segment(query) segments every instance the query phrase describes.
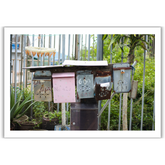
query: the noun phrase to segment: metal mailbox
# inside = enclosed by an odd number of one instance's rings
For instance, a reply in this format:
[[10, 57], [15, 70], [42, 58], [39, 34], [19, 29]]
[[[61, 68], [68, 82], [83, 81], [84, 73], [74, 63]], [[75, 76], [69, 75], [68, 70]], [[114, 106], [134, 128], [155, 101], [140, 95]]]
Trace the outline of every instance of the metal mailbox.
[[73, 102], [77, 101], [75, 99], [75, 73], [73, 72], [67, 72], [65, 73], [54, 73], [52, 74], [53, 82], [53, 91], [54, 99], [54, 103], [62, 103]]
[[127, 93], [131, 91], [131, 74], [132, 66], [131, 68], [130, 64], [124, 63], [120, 64], [114, 64], [113, 67], [113, 76], [114, 88], [114, 92], [119, 93]]
[[97, 130], [98, 124], [98, 120], [97, 116], [98, 112], [98, 104], [96, 103], [91, 103], [93, 104], [87, 103], [71, 103], [71, 120], [70, 129], [73, 130]]
[[77, 71], [77, 91], [78, 97], [79, 99], [90, 98], [94, 98], [94, 89], [93, 76], [92, 71]]
[[34, 74], [34, 79], [33, 77], [34, 85], [34, 100], [37, 101], [43, 101], [47, 102], [52, 101], [52, 95], [51, 80], [51, 72], [49, 71], [36, 71]]
[[96, 71], [95, 80], [95, 96], [96, 100], [99, 100], [110, 99], [111, 91], [111, 72], [109, 71]]

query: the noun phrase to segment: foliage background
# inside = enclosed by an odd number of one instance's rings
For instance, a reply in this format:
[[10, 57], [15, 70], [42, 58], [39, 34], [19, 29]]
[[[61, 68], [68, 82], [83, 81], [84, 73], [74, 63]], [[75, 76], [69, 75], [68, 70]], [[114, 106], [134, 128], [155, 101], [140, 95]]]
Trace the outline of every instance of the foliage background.
[[[152, 130], [153, 116], [154, 97], [155, 75], [155, 55], [153, 54], [152, 43], [153, 42], [151, 38], [149, 38], [149, 45], [146, 57], [145, 66], [145, 84], [144, 101], [143, 126], [143, 130]], [[138, 80], [138, 90], [136, 99], [133, 100], [132, 124], [132, 130], [140, 130], [141, 119], [142, 99], [143, 74], [144, 60], [144, 49], [140, 47], [136, 47], [134, 52], [135, 58], [138, 62], [135, 68], [134, 80]], [[121, 63], [121, 54], [122, 54], [121, 50], [117, 44], [113, 44], [113, 48], [112, 51], [108, 49], [109, 44], [112, 38], [108, 37], [107, 38], [104, 42], [103, 47], [103, 60], [107, 60], [109, 64], [110, 62], [110, 54], [112, 53], [112, 59], [112, 63]], [[118, 130], [119, 112], [120, 98], [120, 94], [115, 94], [111, 102], [111, 107], [110, 126], [110, 130]], [[93, 35], [91, 35], [91, 39], [93, 40], [94, 38], [94, 48], [93, 45], [90, 48], [90, 60], [96, 60], [97, 48], [97, 37]], [[101, 130], [105, 130], [107, 129], [108, 121], [108, 105], [101, 116]], [[86, 59], [88, 59], [88, 49], [86, 46], [86, 54], [85, 51], [85, 46], [84, 44], [83, 48], [80, 53], [80, 59], [83, 60], [85, 59], [85, 53], [86, 55]], [[127, 62], [127, 56], [129, 51], [128, 47], [124, 46], [123, 61], [123, 63]], [[130, 100], [128, 97], [128, 101], [127, 116], [128, 120], [127, 122], [129, 125], [130, 113]], [[102, 103], [102, 108], [106, 101], [108, 100], [103, 100]], [[121, 117], [121, 131], [122, 129], [122, 115]]]

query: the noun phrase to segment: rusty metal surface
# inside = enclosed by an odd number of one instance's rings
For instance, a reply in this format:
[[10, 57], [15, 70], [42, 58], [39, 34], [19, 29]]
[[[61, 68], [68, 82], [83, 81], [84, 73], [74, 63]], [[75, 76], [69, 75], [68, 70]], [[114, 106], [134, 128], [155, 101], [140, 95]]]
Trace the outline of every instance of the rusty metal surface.
[[113, 70], [119, 70], [123, 69], [128, 70], [133, 69], [130, 67], [121, 67], [117, 68], [113, 68]]
[[104, 87], [100, 87], [100, 84], [96, 84], [95, 88], [96, 96], [95, 95], [96, 100], [103, 100], [110, 99], [111, 91], [110, 89], [110, 91], [106, 89], [108, 88]]
[[[75, 72], [75, 73], [80, 70], [92, 70], [92, 71], [94, 75], [96, 70], [105, 71], [109, 71], [111, 72], [111, 76], [113, 76], [113, 64], [108, 64], [108, 66], [70, 66], [60, 67], [62, 66], [53, 67], [49, 66], [49, 68], [41, 68], [43, 69], [39, 68], [29, 68], [30, 70], [30, 72], [34, 72], [40, 70], [44, 70], [51, 71], [51, 73], [55, 73], [66, 72]], [[112, 80], [113, 82], [113, 79]]]
[[[95, 78], [95, 98], [97, 101], [100, 100], [110, 99], [111, 91], [111, 72], [109, 71], [96, 71]], [[105, 83], [110, 83], [110, 86], [108, 87], [101, 87], [101, 83], [102, 84]]]

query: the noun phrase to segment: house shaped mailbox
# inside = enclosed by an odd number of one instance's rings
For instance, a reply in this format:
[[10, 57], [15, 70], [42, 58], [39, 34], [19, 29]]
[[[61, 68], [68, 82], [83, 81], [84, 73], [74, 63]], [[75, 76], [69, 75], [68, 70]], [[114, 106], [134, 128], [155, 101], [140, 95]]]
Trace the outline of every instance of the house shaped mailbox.
[[99, 100], [110, 99], [111, 91], [111, 72], [109, 71], [96, 71], [95, 80], [95, 96], [96, 100]]
[[94, 98], [94, 86], [93, 79], [93, 75], [91, 71], [77, 71], [77, 94], [79, 99], [92, 98]]
[[129, 93], [131, 90], [131, 74], [132, 66], [131, 68], [130, 64], [124, 63], [120, 63], [122, 64], [114, 64], [113, 67], [113, 78], [114, 86], [113, 88], [114, 92], [119, 93]]
[[64, 73], [54, 73], [52, 74], [53, 82], [53, 89], [54, 103], [62, 103], [73, 102], [77, 101], [75, 99], [75, 73], [73, 72], [68, 72]]
[[36, 71], [34, 74], [33, 83], [34, 81], [34, 100], [37, 101], [43, 101], [47, 102], [52, 101], [52, 95], [51, 80], [51, 72], [49, 71]]

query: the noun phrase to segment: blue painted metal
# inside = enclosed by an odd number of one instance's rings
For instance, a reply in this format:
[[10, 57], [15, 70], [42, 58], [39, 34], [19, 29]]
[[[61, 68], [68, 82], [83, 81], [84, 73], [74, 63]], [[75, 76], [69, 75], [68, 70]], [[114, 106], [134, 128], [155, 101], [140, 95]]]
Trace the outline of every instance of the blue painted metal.
[[[145, 83], [145, 63], [147, 50], [144, 50], [144, 59], [143, 72], [143, 82], [142, 95], [142, 104], [141, 117], [141, 127], [140, 128], [142, 132], [143, 129], [143, 116], [144, 102], [144, 97]], [[146, 35], [145, 39], [147, 42], [148, 38], [148, 35]]]
[[[15, 85], [15, 104], [17, 100], [16, 88], [17, 90], [17, 49], [15, 49], [15, 68], [14, 66], [15, 79], [14, 77], [15, 83], [14, 82]], [[18, 37], [16, 34], [15, 36], [15, 44], [16, 46], [18, 41]]]
[[61, 47], [61, 35], [59, 35], [59, 44], [58, 57], [58, 65], [60, 65], [60, 59]]
[[[97, 36], [97, 61], [103, 60], [103, 43], [102, 36], [103, 35], [99, 34]], [[98, 131], [100, 129], [101, 121], [101, 117], [102, 116], [98, 117]], [[101, 110], [101, 101], [98, 101], [98, 115]]]
[[[31, 74], [31, 90], [32, 96], [31, 94], [31, 99], [33, 99], [33, 80], [32, 82], [33, 78], [33, 71]], [[31, 113], [30, 116], [31, 114], [30, 118], [32, 119], [33, 111], [33, 104], [31, 107]], [[34, 47], [34, 35], [33, 33], [32, 40], [32, 47]], [[34, 66], [34, 57], [32, 54], [32, 62], [31, 66]], [[31, 103], [33, 102], [32, 100]]]
[[[110, 120], [111, 106], [111, 101], [110, 99], [108, 110], [108, 128], [106, 129], [110, 130]], [[111, 44], [110, 55], [110, 62], [112, 65], [112, 46]], [[112, 40], [112, 36], [111, 34], [111, 38]]]
[[153, 113], [153, 117], [152, 130], [155, 130], [155, 89], [154, 92], [154, 102]]
[[97, 61], [103, 60], [103, 43], [102, 36], [103, 35], [99, 34], [97, 36]]
[[68, 36], [68, 60], [70, 60], [70, 33]]
[[63, 34], [62, 37], [62, 64], [65, 60], [65, 34]]
[[[54, 35], [54, 49], [55, 47], [56, 35]], [[53, 65], [55, 65], [55, 56], [53, 56]]]
[[[120, 130], [121, 120], [121, 107], [122, 97], [122, 93], [120, 93], [120, 99], [119, 112], [119, 119], [118, 130]], [[121, 58], [121, 63], [123, 63], [123, 53], [122, 51]], [[111, 57], [112, 55], [112, 44], [111, 46]], [[122, 43], [123, 45], [123, 37], [121, 41]], [[113, 37], [113, 36], [112, 34], [111, 37], [111, 41]]]
[[82, 59], [83, 49], [83, 35], [82, 33], [81, 40], [81, 60], [84, 60]]
[[90, 61], [90, 35], [89, 33], [88, 44], [88, 61]]
[[54, 130], [57, 131], [69, 131], [70, 129], [70, 125], [63, 126], [61, 125], [55, 125]]
[[80, 35], [78, 35], [78, 60], [80, 60]]
[[[26, 35], [24, 35], [23, 49], [23, 61], [24, 59], [23, 63], [23, 67], [25, 67], [26, 55], [25, 51], [26, 41]], [[25, 87], [25, 69], [23, 69], [23, 91]]]

